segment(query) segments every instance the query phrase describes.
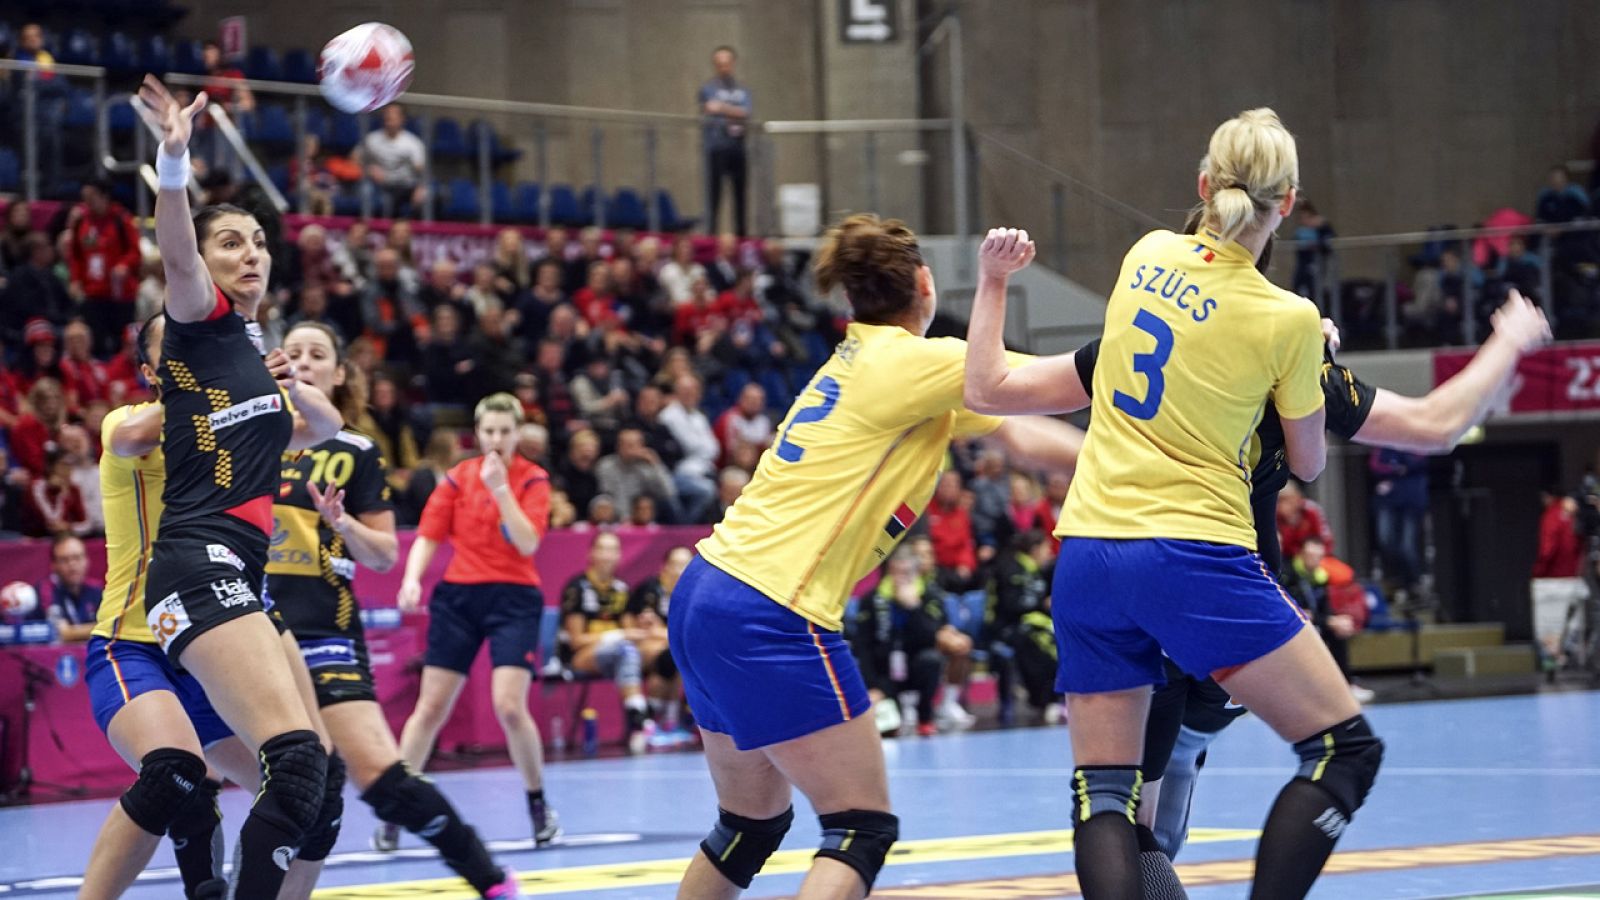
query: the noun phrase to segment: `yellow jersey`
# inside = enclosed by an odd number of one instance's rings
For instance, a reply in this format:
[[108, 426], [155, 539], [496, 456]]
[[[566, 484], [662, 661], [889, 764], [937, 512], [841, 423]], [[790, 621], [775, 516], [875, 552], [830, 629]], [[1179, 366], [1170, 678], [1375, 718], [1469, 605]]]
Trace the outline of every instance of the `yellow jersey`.
[[[696, 549], [708, 561], [819, 626], [838, 632], [850, 589], [886, 556], [930, 501], [951, 438], [984, 435], [998, 428], [1001, 419], [971, 413], [962, 404], [966, 342], [952, 338], [927, 339], [898, 327], [852, 323], [834, 353], [799, 396], [778, 428], [778, 437], [761, 458], [753, 478], [716, 528]], [[1013, 367], [1031, 358], [1013, 357]]]
[[105, 521], [107, 566], [103, 599], [98, 611], [94, 636], [149, 643], [157, 643], [146, 622], [145, 593], [149, 557], [163, 508], [162, 495], [165, 482], [165, 460], [160, 447], [139, 458], [118, 457], [111, 452], [111, 435], [117, 426], [133, 415], [160, 404], [152, 402], [120, 407], [107, 414], [102, 424], [102, 452], [99, 471]]
[[1310, 301], [1274, 286], [1256, 270], [1251, 253], [1237, 242], [1223, 242], [1214, 232], [1188, 236], [1160, 230], [1145, 236], [1128, 252], [1108, 304], [1104, 334], [1092, 380], [1092, 421], [1055, 535], [1120, 539], [1169, 538], [1257, 547], [1249, 504], [1250, 474], [1259, 445], [1252, 440], [1269, 398], [1284, 420], [1309, 416], [1324, 404], [1320, 381], [1323, 341], [1318, 310]]

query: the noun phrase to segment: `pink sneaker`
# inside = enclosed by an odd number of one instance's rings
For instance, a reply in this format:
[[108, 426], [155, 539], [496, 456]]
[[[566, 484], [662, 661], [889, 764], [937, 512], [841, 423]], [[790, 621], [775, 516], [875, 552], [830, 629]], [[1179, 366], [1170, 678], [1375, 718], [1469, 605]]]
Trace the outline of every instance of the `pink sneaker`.
[[518, 878], [514, 870], [508, 868], [504, 869], [505, 880], [491, 888], [483, 895], [487, 900], [517, 900], [524, 897], [520, 890]]

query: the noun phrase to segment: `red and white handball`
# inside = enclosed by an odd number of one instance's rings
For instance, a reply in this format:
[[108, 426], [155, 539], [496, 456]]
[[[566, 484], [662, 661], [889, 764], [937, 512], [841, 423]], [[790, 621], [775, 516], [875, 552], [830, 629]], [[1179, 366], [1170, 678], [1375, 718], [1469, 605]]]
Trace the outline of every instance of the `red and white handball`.
[[36, 589], [27, 583], [20, 581], [13, 581], [0, 588], [0, 614], [13, 618], [23, 618], [35, 611], [38, 606], [38, 597]]
[[384, 23], [369, 22], [357, 26], [335, 37], [327, 43], [320, 56], [318, 77], [322, 94], [333, 107], [350, 114], [373, 111], [394, 101], [411, 83], [414, 66], [413, 48], [408, 38], [397, 29]]

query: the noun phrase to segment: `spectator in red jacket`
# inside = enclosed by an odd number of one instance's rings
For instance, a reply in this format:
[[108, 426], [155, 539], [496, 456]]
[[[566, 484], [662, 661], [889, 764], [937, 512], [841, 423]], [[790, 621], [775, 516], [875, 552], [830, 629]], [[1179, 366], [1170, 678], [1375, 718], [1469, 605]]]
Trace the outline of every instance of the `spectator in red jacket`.
[[131, 213], [111, 200], [108, 183], [95, 181], [84, 185], [82, 192], [83, 203], [74, 209], [69, 218], [69, 291], [74, 299], [83, 303], [83, 311], [96, 340], [95, 352], [106, 357], [116, 352], [124, 328], [132, 321], [142, 259], [139, 233]]
[[1561, 495], [1553, 489], [1546, 489], [1540, 493], [1544, 511], [1540, 519], [1538, 552], [1532, 574], [1533, 578], [1569, 578], [1579, 576], [1582, 559], [1582, 549], [1577, 527], [1578, 502], [1574, 497]]
[[87, 534], [91, 527], [82, 496], [71, 476], [72, 464], [65, 450], [54, 448], [47, 453], [46, 475], [35, 477], [30, 487], [23, 513], [24, 534], [31, 537], [40, 537], [70, 534], [80, 535]]
[[621, 322], [616, 295], [613, 287], [609, 264], [602, 260], [596, 259], [588, 265], [586, 285], [574, 293], [572, 302], [586, 322], [592, 327], [597, 328], [604, 324]]
[[755, 297], [754, 288], [754, 273], [747, 269], [738, 269], [732, 286], [718, 297], [715, 307], [731, 324], [741, 322], [753, 325], [760, 325], [763, 321], [763, 313]]
[[766, 392], [760, 384], [750, 382], [743, 387], [736, 403], [722, 414], [713, 425], [713, 431], [722, 447], [722, 465], [730, 464], [740, 455], [740, 448], [752, 448], [757, 455], [771, 444], [775, 436], [775, 425], [766, 410]]
[[1319, 504], [1305, 497], [1299, 483], [1291, 479], [1278, 496], [1276, 517], [1282, 556], [1286, 560], [1294, 558], [1307, 538], [1315, 537], [1322, 541], [1327, 554], [1332, 555], [1334, 546], [1333, 537], [1325, 516]]
[[48, 378], [61, 382], [64, 378], [60, 360], [55, 327], [44, 318], [34, 318], [29, 320], [24, 330], [24, 338], [29, 353], [23, 358], [18, 383], [19, 389], [25, 394], [31, 391], [33, 385], [41, 379]]
[[706, 280], [702, 277], [695, 280], [691, 289], [689, 301], [675, 307], [672, 337], [674, 344], [689, 346], [696, 344], [701, 335], [711, 333], [718, 336], [727, 329], [727, 323], [717, 304], [715, 296]]
[[1029, 475], [1019, 472], [1013, 472], [1010, 477], [1010, 501], [1008, 509], [1016, 533], [1033, 530], [1037, 530], [1047, 533], [1054, 527], [1057, 510], [1041, 495], [1038, 483]]
[[22, 403], [25, 392], [22, 387], [20, 375], [5, 364], [4, 346], [0, 346], [0, 430], [9, 429], [14, 425], [22, 411]]
[[51, 378], [42, 378], [28, 392], [28, 407], [10, 430], [10, 450], [12, 463], [27, 470], [34, 478], [47, 475], [47, 454], [59, 447], [60, 430], [68, 423], [65, 396], [59, 382]]
[[59, 365], [69, 408], [76, 410], [94, 402], [110, 402], [111, 380], [107, 365], [92, 356], [92, 335], [89, 326], [81, 319], [76, 319], [67, 325], [63, 333], [64, 357]]
[[977, 566], [976, 545], [969, 508], [970, 503], [963, 495], [962, 477], [956, 470], [947, 470], [941, 476], [934, 495], [925, 512], [929, 535], [933, 543], [934, 555], [942, 580], [953, 584], [969, 582]]
[[124, 331], [123, 344], [119, 353], [105, 364], [108, 382], [108, 406], [115, 407], [149, 398], [151, 394], [150, 386], [145, 383], [141, 375], [137, 344], [142, 325], [138, 322], [130, 324]]

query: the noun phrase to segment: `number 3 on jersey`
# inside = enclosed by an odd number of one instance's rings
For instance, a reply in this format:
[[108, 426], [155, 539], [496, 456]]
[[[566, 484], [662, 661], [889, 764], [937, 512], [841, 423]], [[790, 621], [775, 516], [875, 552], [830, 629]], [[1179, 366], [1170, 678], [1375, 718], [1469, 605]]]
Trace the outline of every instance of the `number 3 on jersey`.
[[1115, 408], [1134, 418], [1141, 420], [1152, 420], [1159, 410], [1165, 387], [1163, 368], [1169, 360], [1173, 348], [1174, 336], [1170, 326], [1162, 319], [1146, 310], [1140, 309], [1133, 323], [1134, 327], [1152, 336], [1156, 342], [1154, 349], [1148, 353], [1136, 353], [1133, 357], [1133, 371], [1146, 377], [1148, 388], [1143, 401], [1120, 391], [1114, 392], [1113, 401]]
[[805, 448], [789, 440], [789, 434], [796, 425], [821, 421], [832, 413], [840, 396], [840, 385], [832, 376], [825, 376], [809, 387], [805, 393], [814, 389], [822, 394], [823, 402], [819, 405], [802, 408], [797, 410], [779, 438], [775, 452], [779, 459], [788, 462], [799, 462], [805, 454]]

